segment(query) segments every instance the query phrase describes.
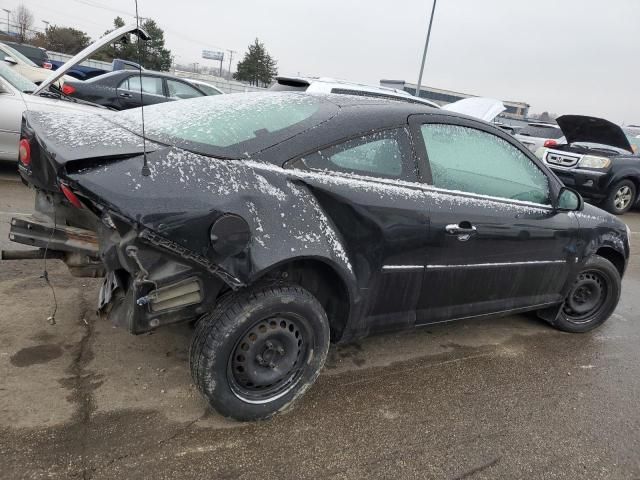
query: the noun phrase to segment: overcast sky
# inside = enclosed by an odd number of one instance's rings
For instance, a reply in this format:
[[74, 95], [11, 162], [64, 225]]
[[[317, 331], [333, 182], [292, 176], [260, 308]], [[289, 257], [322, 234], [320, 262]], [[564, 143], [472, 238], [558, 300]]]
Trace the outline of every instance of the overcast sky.
[[[640, 123], [640, 0], [438, 0], [432, 36], [423, 83], [431, 86], [502, 99], [529, 102], [532, 112], [578, 113], [601, 116], [620, 123]], [[322, 75], [375, 84], [381, 79], [402, 79], [416, 83], [432, 0], [395, 2], [380, 0], [323, 0], [319, 1], [269, 0], [214, 1], [210, 0], [139, 0], [140, 15], [155, 19], [164, 30], [167, 45], [180, 63], [209, 62], [200, 58], [201, 49], [233, 49], [242, 54], [257, 36], [278, 61], [280, 74]], [[113, 17], [135, 12], [134, 0], [0, 0], [0, 8], [13, 9], [22, 2], [35, 13], [37, 28], [43, 27], [42, 19], [55, 24], [79, 28], [96, 37], [111, 26]], [[0, 10], [0, 25], [7, 21]]]

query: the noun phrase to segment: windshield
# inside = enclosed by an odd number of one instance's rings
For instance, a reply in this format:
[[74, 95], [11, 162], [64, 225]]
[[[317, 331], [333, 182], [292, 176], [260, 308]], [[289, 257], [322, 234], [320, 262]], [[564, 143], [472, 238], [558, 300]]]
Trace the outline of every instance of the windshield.
[[211, 96], [214, 95], [218, 95], [223, 93], [214, 87], [203, 83], [195, 83], [193, 84], [207, 95]]
[[638, 131], [629, 131], [625, 130], [628, 140], [631, 145], [634, 152], [635, 153], [640, 153], [640, 129], [636, 130]]
[[560, 128], [552, 126], [536, 125], [526, 125], [518, 134], [522, 135], [539, 138], [553, 139], [557, 139], [563, 136], [562, 131]]
[[0, 62], [0, 75], [3, 79], [9, 83], [15, 88], [24, 93], [32, 93], [37, 87], [35, 84], [15, 71], [4, 62]]
[[38, 67], [37, 65], [25, 56], [16, 50], [5, 44], [2, 44], [2, 48], [1, 49], [21, 62], [34, 67]]
[[[302, 95], [294, 93], [257, 93], [250, 93], [209, 96], [154, 105], [144, 108], [146, 134], [150, 139], [207, 155], [218, 156], [225, 158], [241, 158], [265, 149], [289, 138], [330, 118], [338, 110], [336, 106], [317, 97]], [[141, 109], [133, 109], [114, 114], [109, 119], [141, 135]]]

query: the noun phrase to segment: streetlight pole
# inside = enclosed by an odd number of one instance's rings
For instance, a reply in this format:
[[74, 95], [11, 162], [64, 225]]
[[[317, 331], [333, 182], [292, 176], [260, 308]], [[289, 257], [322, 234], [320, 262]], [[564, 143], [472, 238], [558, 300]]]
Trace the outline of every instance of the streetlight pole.
[[420, 96], [420, 93], [425, 63], [428, 48], [434, 16], [437, 0], [433, 0], [432, 8], [428, 28], [427, 34], [422, 60], [418, 81], [415, 96]]
[[228, 79], [230, 80], [232, 75], [231, 71], [232, 65], [233, 54], [237, 52], [232, 50], [227, 50], [229, 53], [229, 66]]
[[10, 32], [10, 16], [11, 10], [2, 8], [7, 14], [7, 34], [11, 33]]

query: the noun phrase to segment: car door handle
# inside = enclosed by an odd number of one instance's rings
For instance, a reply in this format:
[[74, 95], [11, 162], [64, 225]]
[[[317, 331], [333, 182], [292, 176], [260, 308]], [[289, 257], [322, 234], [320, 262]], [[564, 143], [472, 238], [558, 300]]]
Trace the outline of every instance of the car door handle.
[[120, 96], [126, 98], [130, 98], [133, 96], [129, 93], [128, 93], [122, 92], [124, 93], [120, 93]]
[[470, 239], [473, 234], [474, 236], [477, 232], [477, 228], [468, 222], [465, 221], [458, 224], [450, 224], [445, 227], [446, 234], [457, 236], [459, 241], [466, 241]]

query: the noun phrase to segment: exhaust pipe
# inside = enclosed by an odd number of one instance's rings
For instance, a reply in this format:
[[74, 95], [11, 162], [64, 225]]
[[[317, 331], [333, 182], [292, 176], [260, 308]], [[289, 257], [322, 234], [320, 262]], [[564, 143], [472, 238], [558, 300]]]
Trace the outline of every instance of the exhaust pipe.
[[[36, 260], [45, 258], [45, 253], [45, 249], [34, 249], [30, 250], [2, 250], [0, 253], [0, 260]], [[65, 252], [49, 250], [46, 254], [47, 259], [64, 259]]]

